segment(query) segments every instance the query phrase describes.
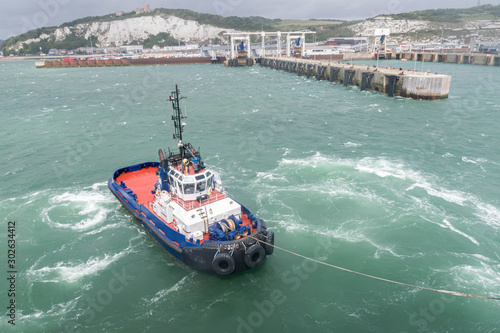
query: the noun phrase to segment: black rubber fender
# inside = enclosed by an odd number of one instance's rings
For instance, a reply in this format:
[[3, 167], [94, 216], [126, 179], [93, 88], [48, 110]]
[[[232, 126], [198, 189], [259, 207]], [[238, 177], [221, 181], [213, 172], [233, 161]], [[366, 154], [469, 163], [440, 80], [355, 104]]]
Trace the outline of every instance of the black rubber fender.
[[266, 253], [264, 249], [260, 244], [256, 243], [248, 248], [245, 255], [244, 256], [244, 261], [248, 268], [252, 269], [260, 265], [266, 256]]
[[[267, 238], [264, 238], [263, 241], [267, 243], [262, 243], [262, 245], [265, 251], [266, 255], [270, 255], [273, 254], [274, 250], [274, 246], [271, 245], [274, 245], [274, 232], [270, 231], [267, 231]], [[268, 243], [270, 244], [265, 244]]]
[[232, 274], [235, 268], [235, 261], [233, 257], [228, 253], [226, 252], [222, 252], [224, 253], [219, 253], [215, 255], [212, 261], [212, 268], [215, 273], [222, 275], [227, 275]]

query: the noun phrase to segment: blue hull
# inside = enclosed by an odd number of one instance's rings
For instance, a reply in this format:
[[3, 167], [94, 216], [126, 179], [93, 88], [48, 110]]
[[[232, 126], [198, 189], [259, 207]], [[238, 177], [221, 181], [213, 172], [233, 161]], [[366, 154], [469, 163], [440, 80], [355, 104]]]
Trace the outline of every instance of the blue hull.
[[[242, 205], [242, 212], [251, 218], [252, 224], [256, 227], [256, 231], [249, 236], [232, 241], [205, 241], [200, 244], [188, 241], [184, 235], [169, 227], [146, 207], [136, 201], [133, 192], [115, 181], [120, 174], [137, 171], [145, 168], [158, 167], [159, 162], [145, 162], [116, 170], [108, 182], [109, 189], [122, 204], [140, 223], [159, 244], [172, 255], [188, 265], [200, 270], [213, 271], [220, 274], [236, 273], [258, 266], [267, 254], [272, 254], [272, 248], [264, 243], [260, 243], [259, 240], [269, 243], [274, 243], [274, 235], [266, 230], [265, 222], [255, 217]], [[252, 252], [258, 252], [260, 258]], [[230, 264], [229, 270], [225, 265]], [[154, 184], [150, 184], [152, 189]], [[260, 248], [264, 249], [265, 253]]]

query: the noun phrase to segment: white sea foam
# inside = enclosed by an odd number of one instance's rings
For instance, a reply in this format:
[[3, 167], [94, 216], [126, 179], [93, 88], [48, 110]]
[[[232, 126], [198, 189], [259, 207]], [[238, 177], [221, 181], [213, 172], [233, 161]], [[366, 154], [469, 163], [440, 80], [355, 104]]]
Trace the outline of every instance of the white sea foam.
[[27, 310], [19, 310], [19, 322], [37, 321], [37, 323], [40, 319], [48, 317], [59, 317], [64, 315], [74, 310], [81, 296], [76, 297], [67, 302], [57, 303], [59, 304], [53, 304], [49, 310], [43, 311], [39, 309], [35, 309], [32, 313], [26, 315]]
[[455, 279], [460, 282], [461, 285], [479, 285], [485, 289], [486, 295], [489, 291], [493, 296], [498, 296], [497, 292], [500, 288], [500, 265], [493, 266], [485, 263], [480, 263], [482, 264], [476, 266], [468, 265], [464, 265], [456, 266], [451, 269], [451, 272], [455, 275]]
[[358, 147], [363, 145], [359, 143], [347, 142], [343, 144], [345, 145], [343, 146], [348, 147]]
[[108, 267], [110, 265], [118, 260], [132, 251], [132, 247], [130, 244], [129, 247], [116, 254], [106, 254], [101, 257], [90, 257], [86, 262], [78, 261], [69, 261], [65, 262], [61, 261], [54, 266], [47, 266], [37, 269], [33, 267], [38, 266], [38, 260], [33, 266], [28, 269], [26, 273], [29, 278], [35, 281], [42, 282], [59, 282], [64, 281], [70, 283], [76, 282], [84, 277], [94, 275]]
[[285, 175], [277, 175], [273, 173], [267, 172], [257, 172], [257, 177], [264, 180], [280, 180], [286, 182], [288, 182]]
[[415, 188], [421, 188], [425, 190], [428, 194], [434, 197], [440, 198], [451, 203], [458, 204], [456, 205], [464, 206], [469, 199], [466, 194], [460, 191], [448, 190], [443, 188], [439, 189], [434, 188], [430, 183], [426, 181], [415, 183], [406, 189], [407, 192]]
[[[380, 253], [387, 253], [395, 257], [404, 258], [408, 256], [397, 254], [392, 247], [379, 244], [365, 235], [359, 228], [349, 228], [344, 226], [351, 225], [357, 221], [348, 221], [339, 226], [336, 230], [320, 229], [314, 230], [315, 233], [339, 239], [351, 243], [367, 243], [374, 247], [375, 249], [373, 256], [376, 259], [380, 258]], [[364, 222], [358, 221], [362, 224]]]
[[477, 245], [479, 245], [479, 242], [473, 237], [457, 229], [446, 219], [443, 220], [443, 225], [440, 226], [447, 228], [467, 238], [472, 242]]
[[[381, 177], [393, 177], [414, 182], [406, 190], [407, 192], [417, 188], [423, 188], [430, 196], [442, 199], [448, 202], [461, 206], [467, 206], [475, 209], [475, 215], [485, 222], [489, 225], [495, 227], [500, 227], [500, 210], [496, 207], [490, 204], [485, 203], [480, 199], [474, 195], [457, 190], [447, 189], [436, 184], [437, 180], [434, 180], [430, 177], [406, 167], [401, 163], [396, 163], [383, 159], [364, 158], [357, 164], [356, 168], [361, 171], [375, 174]], [[480, 163], [487, 160], [482, 159], [478, 159], [473, 163]]]
[[[52, 205], [42, 211], [42, 219], [51, 225], [61, 228], [70, 228], [74, 230], [86, 230], [103, 222], [106, 218], [108, 214], [112, 209], [106, 207], [106, 204], [114, 203], [113, 198], [106, 192], [102, 188], [104, 183], [98, 183], [81, 190], [69, 191], [50, 197], [49, 203]], [[65, 211], [64, 215], [51, 213], [55, 210], [60, 211]]]
[[24, 170], [24, 168], [18, 168], [20, 167], [16, 168], [15, 170], [11, 171], [9, 171], [2, 175], [2, 177], [5, 176], [11, 175], [15, 175], [19, 172]]
[[85, 235], [92, 235], [97, 234], [109, 229], [113, 229], [117, 228], [122, 227], [121, 225], [117, 223], [112, 223], [114, 224], [107, 224], [97, 229], [93, 230], [90, 231], [85, 233]]
[[148, 300], [144, 299], [145, 303], [149, 306], [158, 302], [171, 293], [177, 291], [184, 285], [186, 281], [191, 279], [197, 273], [195, 272], [194, 272], [189, 275], [187, 275], [180, 280], [173, 286], [172, 287], [163, 289], [159, 291], [155, 294], [155, 296]]
[[475, 215], [485, 222], [489, 225], [491, 226], [500, 227], [500, 209], [490, 204], [488, 204], [481, 202], [476, 201], [475, 203], [477, 208]]
[[335, 159], [330, 157], [326, 157], [322, 155], [317, 151], [313, 156], [307, 158], [295, 159], [282, 159], [280, 162], [280, 166], [292, 165], [296, 165], [302, 167], [311, 167], [315, 168], [319, 166], [353, 166], [355, 162], [351, 160], [345, 159]]
[[393, 177], [405, 180], [407, 179], [417, 181], [424, 179], [420, 173], [409, 168], [406, 168], [404, 164], [400, 162], [393, 162], [388, 160], [384, 158], [371, 158], [367, 157], [362, 159], [357, 162], [355, 168], [359, 171], [365, 173], [371, 173], [383, 178], [389, 177]]
[[484, 158], [470, 159], [466, 157], [462, 157], [462, 161], [464, 162], [476, 164], [481, 163], [488, 162], [488, 160]]
[[466, 157], [462, 157], [462, 161], [465, 162], [470, 163], [477, 164], [477, 162], [473, 160], [471, 160]]
[[[419, 216], [432, 222], [465, 238], [475, 245], [480, 245], [480, 238], [470, 231], [471, 219], [457, 217], [456, 211], [448, 205], [444, 206], [438, 201], [441, 200], [471, 210], [481, 221], [494, 228], [500, 228], [500, 209], [483, 201], [472, 194], [440, 185], [441, 181], [436, 176], [412, 169], [402, 162], [391, 160], [385, 157], [374, 158], [368, 157], [359, 160], [328, 157], [319, 153], [307, 158], [295, 159], [282, 158], [277, 169], [258, 173], [253, 182], [253, 187], [258, 188], [257, 203], [261, 208], [258, 214], [269, 215], [266, 210], [272, 209], [273, 213], [266, 217], [269, 225], [278, 225], [290, 232], [311, 233], [322, 234], [352, 243], [365, 243], [375, 247], [374, 258], [387, 254], [399, 258], [408, 256], [399, 254], [393, 244], [370, 237], [368, 231], [373, 225], [365, 220], [357, 225], [341, 226], [333, 230], [327, 227], [327, 221], [320, 222], [319, 227], [303, 219], [303, 213], [296, 208], [293, 203], [298, 197], [307, 198], [313, 194], [326, 205], [327, 209], [334, 212], [336, 199], [349, 199], [353, 203], [376, 203], [375, 208], [384, 210], [387, 214], [382, 220], [397, 222], [403, 211], [412, 216]], [[363, 174], [384, 178], [392, 178], [393, 185], [389, 185], [385, 182], [374, 182], [373, 178], [359, 177]], [[306, 175], [307, 185], [297, 185], [293, 178]], [[365, 181], [375, 184], [377, 187], [366, 186]], [[316, 180], [313, 176], [315, 172], [319, 172]], [[385, 187], [381, 192], [379, 186]]]
[[[277, 202], [293, 214], [299, 215], [299, 213], [288, 207], [278, 199], [282, 196], [280, 193], [296, 193], [302, 196], [307, 197], [312, 194], [319, 195], [324, 195], [324, 199], [329, 202], [331, 198], [340, 197], [359, 198], [368, 200], [372, 202], [377, 202], [384, 209], [390, 212], [393, 201], [387, 199], [380, 195], [375, 191], [369, 188], [362, 186], [357, 186], [357, 184], [352, 182], [347, 182], [342, 179], [343, 175], [339, 178], [330, 175], [336, 168], [341, 167], [339, 172], [343, 173], [347, 172], [344, 167], [349, 167], [355, 170], [356, 162], [351, 160], [332, 159], [317, 154], [311, 158], [295, 160], [283, 159], [277, 169], [270, 171], [258, 173], [255, 182], [255, 187], [267, 189], [264, 191], [259, 191], [258, 198], [260, 203], [267, 199], [271, 204], [271, 197], [274, 203]], [[300, 169], [307, 168], [320, 168], [325, 173], [315, 181], [308, 182], [307, 186], [287, 185], [287, 184], [272, 182], [276, 180], [288, 183], [288, 177], [292, 177], [295, 172], [290, 166]]]

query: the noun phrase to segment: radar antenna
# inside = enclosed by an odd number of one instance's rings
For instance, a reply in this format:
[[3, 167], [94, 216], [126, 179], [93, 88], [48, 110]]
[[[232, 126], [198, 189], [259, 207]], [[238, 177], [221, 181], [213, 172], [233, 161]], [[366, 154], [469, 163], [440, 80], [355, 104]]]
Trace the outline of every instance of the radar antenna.
[[190, 158], [194, 157], [194, 153], [192, 148], [190, 144], [186, 144], [182, 141], [183, 139], [182, 135], [185, 124], [180, 121], [186, 118], [182, 113], [180, 106], [180, 100], [188, 97], [180, 97], [180, 90], [176, 84], [175, 91], [171, 92], [169, 99], [172, 103], [173, 109], [172, 119], [174, 122], [175, 131], [174, 129], [173, 139], [178, 139], [178, 146], [180, 154], [181, 160], [182, 161], [186, 158]]
[[183, 128], [185, 124], [181, 123], [182, 119], [186, 118], [182, 113], [180, 106], [180, 100], [187, 97], [180, 97], [180, 91], [177, 85], [175, 87], [175, 91], [171, 92], [169, 99], [172, 103], [173, 110], [172, 119], [174, 122], [175, 131], [172, 139], [178, 139], [181, 144], [182, 141], [182, 136]]

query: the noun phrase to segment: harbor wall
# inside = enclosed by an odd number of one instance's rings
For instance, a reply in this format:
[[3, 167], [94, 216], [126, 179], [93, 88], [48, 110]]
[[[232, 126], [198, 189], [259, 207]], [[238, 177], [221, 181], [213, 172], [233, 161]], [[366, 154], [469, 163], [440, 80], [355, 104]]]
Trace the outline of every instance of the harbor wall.
[[486, 65], [484, 66], [500, 66], [500, 55], [482, 54], [460, 53], [445, 53], [423, 52], [398, 52], [394, 53], [392, 59], [403, 59], [410, 60], [414, 61], [417, 56], [417, 61], [432, 62], [437, 62], [459, 64]]
[[[144, 65], [153, 65], [176, 64], [207, 64], [214, 63], [210, 57], [180, 57], [178, 58], [150, 58], [130, 59], [126, 58], [122, 59], [78, 59], [65, 61], [63, 60], [56, 60], [36, 61], [36, 68], [47, 68], [70, 67], [89, 67], [112, 66], [121, 66]], [[215, 63], [223, 63], [226, 57], [217, 57]]]
[[417, 99], [436, 100], [448, 97], [451, 79], [449, 75], [429, 73], [425, 72], [424, 73], [386, 68], [379, 68], [362, 65], [356, 65], [341, 63], [334, 63], [302, 59], [265, 57], [257, 59], [261, 66], [296, 74], [300, 76], [312, 77], [318, 80], [326, 80], [346, 86], [357, 86], [362, 90], [374, 91], [386, 94], [391, 97], [398, 96]]

